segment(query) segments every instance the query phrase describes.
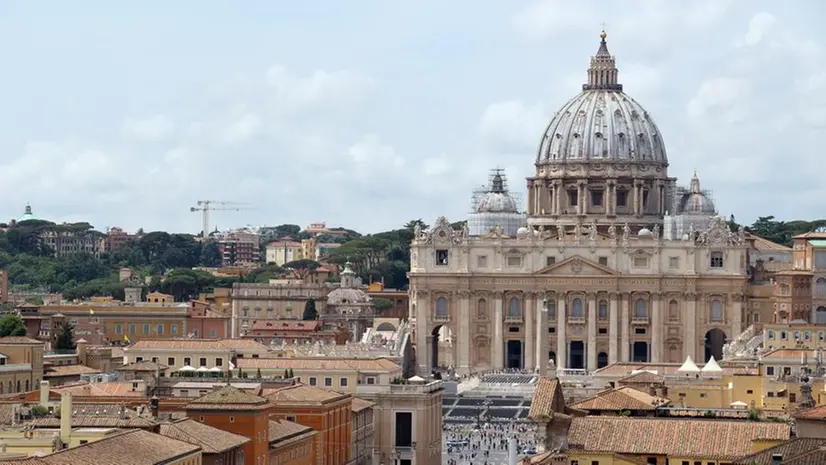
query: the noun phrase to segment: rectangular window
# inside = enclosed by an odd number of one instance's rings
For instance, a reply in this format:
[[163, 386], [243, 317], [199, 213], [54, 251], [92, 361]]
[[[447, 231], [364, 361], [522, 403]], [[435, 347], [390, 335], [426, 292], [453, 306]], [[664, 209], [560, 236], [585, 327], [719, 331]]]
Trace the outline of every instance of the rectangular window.
[[150, 324], [144, 324], [143, 327], [143, 333], [144, 335], [148, 335], [151, 334], [151, 329]]
[[164, 333], [164, 325], [162, 324], [157, 324], [156, 331], [158, 335], [163, 335]]
[[343, 387], [347, 387], [348, 385], [348, 379], [345, 377], [341, 377], [340, 380], [340, 386]]
[[129, 324], [128, 328], [129, 330], [129, 334], [134, 335], [136, 332], [136, 325], [134, 324]]
[[607, 334], [607, 328], [600, 328], [599, 327], [598, 332], [600, 335], [604, 335]]
[[311, 386], [315, 386], [317, 385], [317, 381], [316, 377], [310, 377], [309, 380], [309, 385]]
[[642, 193], [642, 207], [644, 211], [648, 208], [649, 192], [647, 189], [644, 189]]
[[796, 393], [789, 393], [789, 401], [792, 403], [796, 403]]
[[753, 390], [747, 390], [747, 394], [753, 394]]
[[646, 333], [646, 329], [644, 328], [635, 328], [635, 334], [638, 335], [645, 335]]
[[616, 193], [616, 206], [619, 207], [623, 208], [627, 206], [627, 191], [621, 190], [617, 190]]
[[723, 252], [711, 252], [710, 257], [710, 268], [723, 268], [724, 263], [723, 258]]
[[170, 367], [174, 367], [175, 365], [176, 359], [173, 357], [168, 357], [167, 361], [167, 365]]
[[184, 361], [183, 362], [185, 366], [191, 366], [191, 358], [189, 357], [184, 357]]
[[507, 259], [507, 266], [510, 267], [521, 267], [522, 265], [522, 257], [520, 256], [508, 256]]
[[143, 361], [143, 357], [136, 357], [135, 361], [137, 362], [141, 362]]
[[679, 267], [679, 257], [669, 257], [669, 268], [672, 269], [678, 269]]
[[395, 412], [395, 431], [394, 446], [399, 447], [411, 447], [412, 445], [413, 426], [412, 417], [412, 412]]
[[219, 357], [215, 359], [215, 366], [218, 367], [222, 367], [223, 365], [223, 359]]
[[478, 256], [477, 259], [477, 267], [480, 268], [486, 268], [487, 266], [487, 256], [482, 255], [484, 256]]
[[217, 330], [215, 329], [211, 329], [210, 332], [210, 338], [217, 338]]
[[648, 266], [648, 257], [642, 256], [636, 256], [638, 257], [634, 257], [633, 261], [634, 267], [639, 268], [647, 268]]
[[554, 334], [555, 334], [556, 330], [555, 332], [555, 327], [549, 327], [548, 330], [549, 333]]
[[177, 324], [172, 324], [170, 327], [170, 334], [175, 335], [179, 334], [178, 333], [178, 328]]
[[331, 387], [333, 384], [332, 378], [330, 377], [325, 377], [324, 383], [325, 387]]
[[115, 334], [117, 334], [119, 335], [123, 333], [123, 328], [121, 323], [116, 323], [115, 326]]
[[555, 260], [556, 261], [554, 256], [547, 256], [546, 259], [546, 266], [551, 266], [555, 264]]
[[602, 206], [603, 204], [603, 191], [601, 190], [592, 190], [590, 193], [592, 206]]
[[370, 385], [374, 385], [376, 382], [376, 381], [375, 377], [367, 377], [366, 380], [366, 384]]
[[205, 367], [207, 364], [207, 358], [203, 357], [202, 356], [199, 360], [199, 366], [201, 367]]
[[575, 190], [570, 190], [569, 192], [568, 190], [568, 195], [569, 205], [572, 206], [577, 206], [578, 204], [578, 192]]
[[448, 250], [444, 249], [437, 249], [436, 252], [436, 265], [439, 266], [447, 266], [448, 264], [448, 259], [449, 255]]
[[608, 264], [608, 257], [598, 257], [598, 263], [603, 266], [607, 266]]

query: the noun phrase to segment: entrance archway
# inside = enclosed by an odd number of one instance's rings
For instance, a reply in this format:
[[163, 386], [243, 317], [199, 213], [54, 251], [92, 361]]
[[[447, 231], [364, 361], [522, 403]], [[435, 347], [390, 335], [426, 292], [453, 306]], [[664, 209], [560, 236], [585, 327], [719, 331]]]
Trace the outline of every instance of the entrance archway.
[[709, 360], [711, 356], [714, 356], [715, 360], [721, 360], [723, 353], [723, 346], [726, 342], [726, 337], [725, 332], [717, 328], [715, 328], [708, 331], [705, 336], [705, 361]]
[[522, 340], [508, 340], [506, 347], [506, 367], [510, 369], [522, 369], [523, 367]]

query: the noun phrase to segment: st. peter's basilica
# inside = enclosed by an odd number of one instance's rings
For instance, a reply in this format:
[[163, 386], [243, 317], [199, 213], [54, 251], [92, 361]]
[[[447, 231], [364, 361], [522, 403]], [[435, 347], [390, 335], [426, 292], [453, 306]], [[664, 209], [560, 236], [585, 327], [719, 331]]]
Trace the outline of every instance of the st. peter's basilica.
[[411, 247], [410, 316], [415, 321], [418, 370], [423, 376], [437, 367], [454, 367], [458, 374], [487, 369], [511, 368], [546, 371], [551, 360], [557, 368], [592, 370], [617, 361], [681, 362], [688, 356], [702, 360], [721, 355], [724, 342], [738, 336], [744, 328], [744, 296], [748, 280], [747, 234], [731, 230], [717, 213], [710, 192], [702, 189], [696, 173], [688, 186], [680, 186], [669, 176], [665, 140], [647, 110], [624, 92], [603, 31], [597, 54], [591, 58], [583, 90], [562, 106], [540, 136], [534, 175], [528, 178], [525, 213], [520, 212], [502, 171], [494, 171], [484, 192], [478, 193], [466, 227], [456, 231], [443, 216], [427, 231], [417, 230]]

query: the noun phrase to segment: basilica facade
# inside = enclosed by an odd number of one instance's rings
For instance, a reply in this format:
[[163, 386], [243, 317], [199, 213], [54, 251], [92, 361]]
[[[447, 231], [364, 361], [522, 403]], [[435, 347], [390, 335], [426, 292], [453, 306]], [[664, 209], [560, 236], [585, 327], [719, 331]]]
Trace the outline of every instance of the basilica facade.
[[[744, 302], [748, 279], [748, 248], [744, 231], [731, 231], [714, 207], [708, 191], [701, 191], [696, 174], [689, 188], [680, 188], [669, 175], [664, 139], [650, 115], [623, 90], [604, 32], [581, 91], [558, 111], [541, 136], [533, 175], [527, 181], [527, 204], [523, 215], [507, 200], [501, 171], [494, 172], [487, 191], [474, 204], [468, 227], [456, 231], [443, 216], [426, 231], [416, 229], [411, 247], [410, 316], [414, 323], [418, 371], [425, 376], [435, 369], [451, 367], [459, 373], [506, 368], [537, 370], [544, 374], [549, 367], [592, 370], [617, 361], [681, 362], [688, 356], [704, 360], [713, 355], [719, 359], [724, 343], [739, 335], [744, 328]], [[499, 223], [499, 218], [525, 218], [522, 227]]]

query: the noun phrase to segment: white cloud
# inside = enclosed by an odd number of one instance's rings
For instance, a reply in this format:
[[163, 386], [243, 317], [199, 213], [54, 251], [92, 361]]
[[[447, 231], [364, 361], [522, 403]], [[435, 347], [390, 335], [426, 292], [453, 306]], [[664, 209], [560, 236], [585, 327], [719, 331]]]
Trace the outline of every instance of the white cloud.
[[327, 105], [333, 102], [353, 102], [363, 97], [374, 88], [375, 82], [371, 77], [351, 70], [340, 70], [334, 71], [318, 70], [307, 76], [298, 76], [290, 72], [284, 66], [273, 66], [267, 70], [266, 76], [267, 82], [274, 93], [274, 104], [279, 107], [285, 107], [289, 110], [304, 109]]
[[175, 121], [170, 116], [159, 114], [142, 119], [130, 118], [124, 121], [121, 127], [121, 136], [127, 139], [139, 142], [155, 142], [164, 140], [170, 137], [174, 132], [176, 128]]
[[731, 105], [748, 95], [750, 83], [747, 80], [738, 78], [720, 77], [715, 77], [707, 80], [703, 82], [692, 99], [688, 102], [687, 109], [689, 116], [697, 118], [705, 116], [710, 109], [719, 108], [730, 109]]
[[538, 105], [529, 106], [520, 101], [511, 100], [491, 104], [483, 111], [478, 127], [479, 133], [490, 142], [501, 147], [521, 149], [537, 145], [540, 139], [542, 130], [547, 123], [548, 117]]

